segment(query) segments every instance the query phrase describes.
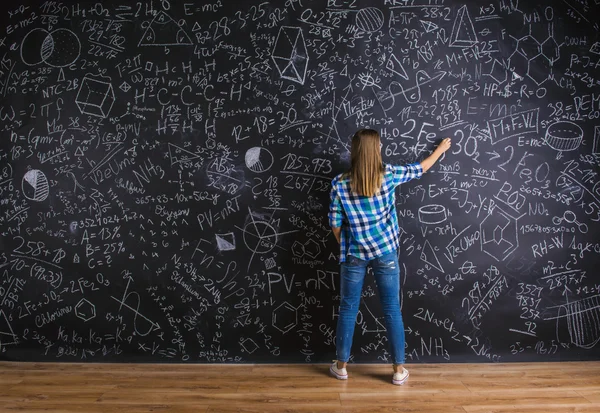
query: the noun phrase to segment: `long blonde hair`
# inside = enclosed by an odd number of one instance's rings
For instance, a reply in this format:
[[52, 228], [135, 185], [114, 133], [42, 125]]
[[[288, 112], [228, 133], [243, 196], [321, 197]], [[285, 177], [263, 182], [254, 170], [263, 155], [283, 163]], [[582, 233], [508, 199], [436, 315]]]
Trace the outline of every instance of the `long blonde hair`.
[[351, 149], [351, 166], [348, 174], [350, 177], [350, 184], [352, 191], [359, 195], [371, 197], [377, 193], [382, 185], [384, 169], [381, 154], [381, 149], [380, 136], [378, 132], [372, 129], [361, 129], [356, 132], [352, 138]]

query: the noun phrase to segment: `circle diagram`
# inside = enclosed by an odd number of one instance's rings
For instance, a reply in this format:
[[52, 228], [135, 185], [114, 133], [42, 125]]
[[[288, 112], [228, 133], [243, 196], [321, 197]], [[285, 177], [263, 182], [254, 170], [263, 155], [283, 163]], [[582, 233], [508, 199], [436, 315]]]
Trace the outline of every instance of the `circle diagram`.
[[246, 152], [245, 157], [245, 163], [248, 168], [249, 169], [254, 172], [261, 173], [269, 170], [273, 163], [273, 156], [267, 149], [260, 147], [253, 147]]
[[60, 68], [70, 66], [79, 58], [81, 50], [81, 44], [76, 34], [70, 30], [61, 28], [50, 32], [44, 29], [37, 28], [30, 31], [23, 39], [20, 50], [22, 60], [26, 65], [33, 66], [41, 63], [45, 63], [50, 66]]
[[38, 202], [42, 202], [48, 197], [49, 191], [49, 183], [45, 175], [42, 171], [33, 169], [27, 172], [24, 176], [22, 182], [22, 189], [25, 197], [30, 200]]
[[33, 66], [39, 64], [43, 61], [41, 50], [41, 48], [45, 40], [49, 33], [43, 29], [37, 28], [30, 31], [23, 39], [21, 46], [20, 52], [22, 60], [26, 65]]
[[377, 8], [373, 7], [368, 7], [362, 9], [357, 12], [355, 24], [361, 30], [365, 32], [373, 32], [378, 30], [382, 28], [384, 23], [384, 15], [382, 11]]
[[553, 149], [560, 151], [570, 151], [578, 149], [583, 139], [583, 131], [579, 125], [569, 121], [559, 121], [549, 126], [546, 133], [546, 143]]
[[266, 222], [262, 221], [254, 221], [255, 220], [246, 224], [243, 231], [243, 238], [246, 245], [253, 253], [264, 254], [274, 249], [277, 241], [277, 234], [274, 228]]

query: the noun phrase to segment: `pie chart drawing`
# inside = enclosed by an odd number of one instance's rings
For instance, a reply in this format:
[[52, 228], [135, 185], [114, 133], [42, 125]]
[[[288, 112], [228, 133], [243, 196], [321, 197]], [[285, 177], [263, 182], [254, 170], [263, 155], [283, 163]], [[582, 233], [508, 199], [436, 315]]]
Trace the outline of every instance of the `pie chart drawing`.
[[254, 172], [261, 173], [269, 170], [273, 163], [273, 156], [270, 151], [264, 148], [260, 147], [253, 147], [246, 152], [245, 157], [245, 163], [248, 168], [249, 169]]
[[72, 31], [68, 29], [57, 29], [51, 32], [44, 29], [37, 28], [30, 31], [23, 39], [20, 50], [22, 60], [26, 65], [33, 66], [41, 63], [45, 63], [52, 67], [61, 68], [69, 66], [79, 58], [81, 50], [81, 44], [77, 35]]
[[45, 175], [42, 171], [33, 169], [27, 172], [24, 176], [22, 182], [22, 189], [25, 197], [29, 200], [38, 202], [42, 202], [47, 199], [49, 192], [49, 183]]

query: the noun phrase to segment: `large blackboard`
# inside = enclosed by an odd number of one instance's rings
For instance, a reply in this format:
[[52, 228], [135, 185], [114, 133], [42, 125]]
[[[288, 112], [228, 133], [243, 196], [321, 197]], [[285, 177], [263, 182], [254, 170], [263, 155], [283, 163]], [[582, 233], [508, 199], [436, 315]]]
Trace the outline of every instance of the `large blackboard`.
[[[3, 2], [0, 41], [0, 255], [0, 358], [7, 360], [196, 362], [326, 362], [335, 357], [335, 331], [339, 301], [338, 248], [326, 222], [331, 178], [348, 167], [349, 139], [359, 126], [381, 131], [385, 162], [405, 163], [423, 160], [443, 137], [451, 136], [455, 145], [424, 177], [401, 186], [396, 197], [402, 235], [402, 302], [409, 362], [491, 362], [598, 359], [600, 355], [600, 223], [600, 43], [597, 1], [526, 2], [514, 0], [460, 2], [447, 0], [321, 0], [184, 2], [147, 0], [136, 2], [16, 2]], [[356, 362], [389, 362], [386, 330], [372, 277], [364, 286], [352, 357]]]

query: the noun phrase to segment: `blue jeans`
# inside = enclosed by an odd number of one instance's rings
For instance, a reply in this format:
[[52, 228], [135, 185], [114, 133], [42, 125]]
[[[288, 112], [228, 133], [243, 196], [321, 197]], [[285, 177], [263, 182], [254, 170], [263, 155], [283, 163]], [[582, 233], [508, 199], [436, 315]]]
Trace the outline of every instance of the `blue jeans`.
[[392, 360], [394, 364], [405, 364], [405, 335], [403, 321], [400, 309], [400, 271], [397, 253], [393, 252], [368, 261], [351, 256], [346, 256], [346, 261], [341, 264], [341, 280], [340, 284], [341, 298], [336, 335], [336, 344], [337, 360], [345, 363], [349, 360], [355, 325], [360, 303], [364, 279], [370, 264], [373, 270], [385, 319], [385, 324], [388, 331], [387, 337], [391, 347]]

